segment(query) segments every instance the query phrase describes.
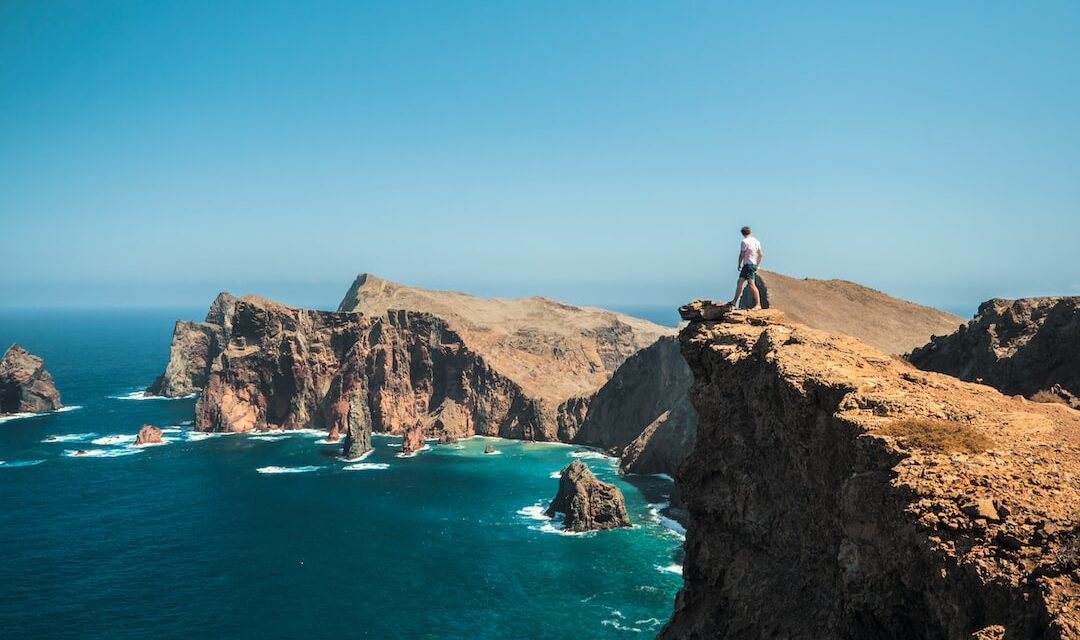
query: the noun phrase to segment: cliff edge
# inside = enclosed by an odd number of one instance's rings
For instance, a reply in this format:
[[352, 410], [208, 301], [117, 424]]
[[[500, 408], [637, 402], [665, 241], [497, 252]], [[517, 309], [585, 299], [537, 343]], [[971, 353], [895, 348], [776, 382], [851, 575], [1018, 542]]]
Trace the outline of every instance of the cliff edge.
[[1080, 636], [1080, 413], [1059, 405], [1033, 403], [941, 374], [923, 372], [860, 341], [785, 321], [779, 311], [732, 312], [711, 321], [692, 322], [679, 334], [682, 350], [695, 378], [689, 396], [699, 415], [696, 445], [676, 478], [690, 515], [683, 588], [662, 638], [1074, 638]]

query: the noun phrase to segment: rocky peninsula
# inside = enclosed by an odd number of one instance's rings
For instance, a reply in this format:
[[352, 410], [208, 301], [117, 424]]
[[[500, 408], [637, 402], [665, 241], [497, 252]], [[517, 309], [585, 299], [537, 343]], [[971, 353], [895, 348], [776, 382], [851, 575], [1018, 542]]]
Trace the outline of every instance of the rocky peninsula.
[[60, 394], [56, 388], [52, 377], [44, 367], [43, 359], [29, 352], [16, 344], [12, 344], [0, 358], [0, 414], [31, 413], [41, 413], [55, 411], [62, 407]]
[[680, 334], [681, 349], [694, 376], [689, 397], [699, 416], [696, 444], [676, 479], [690, 513], [683, 587], [662, 638], [1072, 638], [1080, 634], [1080, 484], [1080, 413], [1056, 404], [1036, 404], [942, 374], [924, 372], [859, 340], [786, 321], [778, 310], [734, 311], [690, 323]]

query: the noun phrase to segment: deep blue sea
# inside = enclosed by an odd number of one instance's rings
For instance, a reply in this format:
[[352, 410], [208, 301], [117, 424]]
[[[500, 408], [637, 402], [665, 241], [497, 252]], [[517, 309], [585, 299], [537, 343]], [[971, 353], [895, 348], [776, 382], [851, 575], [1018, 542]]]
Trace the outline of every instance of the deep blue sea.
[[[411, 458], [398, 458], [400, 438], [375, 436], [375, 451], [359, 464], [341, 461], [338, 446], [320, 443], [316, 434], [203, 436], [190, 431], [194, 400], [131, 400], [164, 366], [175, 318], [201, 318], [203, 311], [0, 311], [0, 350], [15, 341], [44, 358], [70, 411], [0, 422], [0, 617], [0, 637], [164, 639], [186, 637], [269, 638], [651, 638], [669, 615], [682, 578], [677, 574], [682, 539], [656, 515], [672, 484], [660, 477], [619, 478], [610, 459], [569, 446], [492, 440], [500, 455], [483, 455], [485, 439], [471, 439], [456, 447], [433, 446]], [[562, 534], [538, 514], [557, 490], [556, 472], [579, 456], [603, 479], [616, 483], [624, 492], [636, 528], [580, 535]], [[166, 427], [167, 444], [134, 449], [129, 443], [144, 422]]]

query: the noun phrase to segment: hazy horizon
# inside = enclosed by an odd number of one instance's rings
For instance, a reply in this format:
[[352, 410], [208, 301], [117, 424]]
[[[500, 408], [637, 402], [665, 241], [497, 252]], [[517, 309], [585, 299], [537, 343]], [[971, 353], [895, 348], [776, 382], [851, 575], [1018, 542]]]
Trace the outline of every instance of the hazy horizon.
[[205, 307], [219, 290], [258, 294], [298, 305], [334, 308], [358, 271], [418, 286], [508, 297], [539, 295], [598, 307], [673, 306], [692, 298], [731, 296], [739, 226], [750, 223], [765, 247], [765, 267], [794, 276], [851, 280], [902, 298], [968, 315], [985, 298], [1080, 294], [1080, 180], [1080, 62], [1075, 39], [1080, 3], [1052, 2], [1031, 6], [960, 3], [785, 5], [412, 3], [391, 5], [262, 3], [103, 4], [11, 2], [0, 10], [0, 308]]

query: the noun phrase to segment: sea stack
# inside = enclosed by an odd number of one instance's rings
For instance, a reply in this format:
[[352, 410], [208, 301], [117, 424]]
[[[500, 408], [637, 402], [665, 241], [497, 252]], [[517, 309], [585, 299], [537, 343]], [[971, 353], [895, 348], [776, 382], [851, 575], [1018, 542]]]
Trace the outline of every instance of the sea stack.
[[494, 454], [495, 452], [494, 446], [490, 442], [488, 443], [487, 443], [483, 452], [485, 454]]
[[405, 431], [402, 446], [402, 454], [406, 455], [414, 453], [423, 448], [425, 444], [423, 425], [418, 423]]
[[45, 370], [43, 359], [30, 353], [16, 344], [12, 344], [0, 359], [0, 414], [9, 413], [42, 413], [60, 409], [62, 405], [59, 393], [54, 384], [52, 376]]
[[154, 425], [144, 424], [140, 429], [134, 443], [136, 446], [152, 444], [158, 444], [162, 442], [162, 430]]
[[581, 460], [574, 460], [562, 472], [557, 493], [546, 512], [547, 517], [553, 517], [558, 513], [564, 514], [564, 530], [579, 532], [610, 529], [631, 526], [623, 495], [619, 489], [613, 485], [599, 481]]

